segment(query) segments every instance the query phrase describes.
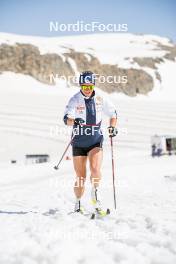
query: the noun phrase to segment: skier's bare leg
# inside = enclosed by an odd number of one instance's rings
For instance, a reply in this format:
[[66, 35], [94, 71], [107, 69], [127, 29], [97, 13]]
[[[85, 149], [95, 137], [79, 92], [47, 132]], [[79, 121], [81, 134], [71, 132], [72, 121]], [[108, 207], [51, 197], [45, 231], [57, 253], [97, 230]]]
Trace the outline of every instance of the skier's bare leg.
[[91, 182], [92, 184], [96, 189], [99, 185], [99, 183], [101, 179], [101, 168], [103, 157], [103, 153], [102, 148], [95, 147], [90, 151], [88, 156], [89, 158], [90, 167], [91, 175]]
[[84, 192], [84, 183], [86, 179], [86, 170], [87, 156], [75, 156], [74, 158], [73, 156], [73, 161], [74, 167], [76, 174], [77, 177], [75, 183], [74, 188], [74, 192], [77, 199], [80, 199], [82, 196]]

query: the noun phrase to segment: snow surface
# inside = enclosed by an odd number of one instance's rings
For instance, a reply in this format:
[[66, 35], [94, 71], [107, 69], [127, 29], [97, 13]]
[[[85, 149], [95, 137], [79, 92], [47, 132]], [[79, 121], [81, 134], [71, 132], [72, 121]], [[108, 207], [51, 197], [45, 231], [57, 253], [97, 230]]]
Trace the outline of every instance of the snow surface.
[[[140, 97], [131, 99], [119, 94], [110, 96], [118, 110], [119, 118], [119, 134], [114, 140], [116, 186], [117, 192], [117, 211], [113, 210], [112, 181], [109, 139], [105, 138], [104, 149], [103, 176], [100, 190], [103, 204], [111, 208], [112, 214], [105, 219], [99, 219], [92, 221], [82, 215], [67, 214], [73, 210], [74, 200], [72, 188], [75, 177], [71, 160], [64, 160], [59, 170], [55, 171], [53, 167], [61, 156], [70, 137], [65, 133], [58, 134], [58, 129], [64, 129], [62, 118], [65, 105], [71, 95], [76, 92], [76, 88], [67, 88], [62, 83], [54, 87], [41, 84], [30, 77], [12, 73], [5, 73], [0, 75], [0, 246], [0, 263], [5, 264], [51, 264], [62, 263], [83, 264], [92, 263], [113, 264], [117, 263], [124, 264], [176, 264], [176, 256], [176, 156], [166, 156], [159, 158], [150, 158], [150, 136], [154, 134], [175, 134], [176, 128], [176, 105], [174, 100], [165, 99], [161, 90], [158, 96]], [[48, 153], [52, 159], [49, 163], [38, 165], [25, 165], [24, 155], [33, 153]], [[88, 176], [86, 184], [86, 190], [83, 202], [86, 208], [90, 211], [90, 185]], [[167, 80], [165, 78], [163, 90], [167, 97]], [[17, 160], [17, 164], [10, 164], [11, 159]], [[108, 126], [105, 121], [103, 126]], [[170, 92], [174, 92], [175, 87]]]

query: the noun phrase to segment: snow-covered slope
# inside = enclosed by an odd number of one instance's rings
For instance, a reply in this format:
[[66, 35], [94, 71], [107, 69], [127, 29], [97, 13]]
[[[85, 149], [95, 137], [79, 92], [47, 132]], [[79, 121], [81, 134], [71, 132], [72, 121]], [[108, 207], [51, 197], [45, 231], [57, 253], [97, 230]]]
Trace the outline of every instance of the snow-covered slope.
[[[114, 141], [116, 173], [117, 203], [117, 212], [113, 211], [112, 181], [109, 139], [105, 139], [104, 150], [103, 175], [101, 188], [102, 204], [111, 208], [112, 212], [108, 219], [91, 221], [83, 216], [67, 214], [73, 210], [74, 200], [72, 189], [74, 175], [72, 161], [64, 160], [59, 170], [54, 172], [53, 167], [60, 157], [70, 137], [68, 133], [57, 133], [59, 129], [64, 128], [62, 118], [65, 105], [71, 95], [76, 92], [76, 88], [67, 88], [62, 84], [52, 87], [40, 83], [28, 76], [11, 73], [0, 74], [0, 228], [0, 263], [7, 264], [29, 263], [33, 264], [44, 263], [49, 264], [64, 263], [92, 263], [149, 264], [176, 264], [176, 242], [175, 213], [176, 195], [175, 189], [176, 179], [175, 156], [152, 159], [150, 155], [150, 136], [156, 133], [173, 134], [176, 130], [176, 107], [174, 101], [164, 100], [150, 99], [136, 98], [130, 99], [124, 96], [114, 95], [110, 96], [119, 111], [119, 134]], [[48, 153], [52, 158], [48, 164], [40, 165], [24, 165], [24, 154]], [[86, 208], [90, 210], [90, 185], [88, 176], [86, 187], [86, 191], [83, 201]], [[10, 159], [16, 159], [18, 164], [10, 164]], [[105, 128], [108, 123], [104, 122]]]
[[[55, 86], [45, 85], [28, 76], [11, 73], [5, 73], [0, 76], [0, 113], [1, 149], [0, 161], [19, 158], [22, 159], [26, 153], [35, 151], [48, 153], [52, 156], [57, 155], [58, 146], [57, 142], [63, 144], [68, 141], [68, 135], [67, 130], [64, 126], [62, 121], [64, 108], [70, 96], [77, 92], [77, 88], [68, 88], [63, 83], [59, 83]], [[120, 117], [119, 119], [121, 132], [119, 144], [124, 144], [131, 148], [145, 149], [149, 153], [150, 136], [157, 133], [175, 134], [176, 129], [175, 122], [172, 122], [176, 116], [176, 112], [174, 92], [174, 86], [170, 86], [170, 96], [166, 93], [164, 87], [162, 91], [156, 91], [147, 97], [141, 96], [131, 99], [124, 95], [115, 94], [109, 95], [118, 109]], [[36, 144], [32, 144], [33, 138], [37, 138]], [[25, 144], [26, 138], [31, 144]], [[168, 76], [169, 78], [169, 69]]]
[[[74, 200], [72, 188], [75, 177], [71, 160], [64, 160], [59, 170], [55, 171], [53, 167], [61, 156], [70, 138], [70, 131], [62, 124], [63, 113], [67, 100], [79, 89], [74, 87], [68, 88], [64, 82], [57, 82], [56, 86], [45, 85], [26, 75], [4, 72], [0, 76], [0, 246], [0, 264], [18, 264], [22, 263], [37, 264], [53, 264], [62, 263], [85, 264], [89, 263], [116, 264], [176, 264], [176, 229], [175, 225], [176, 215], [175, 207], [176, 201], [176, 194], [175, 190], [176, 178], [175, 156], [163, 157], [154, 159], [150, 157], [150, 137], [154, 134], [176, 134], [176, 88], [176, 65], [175, 61], [164, 59], [163, 63], [157, 65], [157, 70], [162, 79], [161, 83], [156, 79], [155, 70], [148, 67], [143, 67], [155, 80], [154, 90], [146, 96], [139, 95], [135, 98], [130, 98], [124, 95], [115, 93], [108, 95], [117, 107], [119, 118], [119, 134], [114, 140], [115, 171], [117, 195], [117, 211], [113, 211], [112, 181], [109, 139], [105, 137], [104, 148], [104, 159], [102, 173], [101, 195], [104, 206], [111, 208], [112, 214], [107, 219], [91, 221], [87, 217], [67, 214], [73, 210]], [[157, 47], [159, 43], [168, 47], [172, 46], [168, 39], [152, 36], [135, 36], [131, 34], [109, 34], [109, 38], [103, 34], [87, 36], [80, 36], [57, 38], [43, 38], [0, 33], [0, 43], [12, 45], [16, 43], [27, 43], [39, 47], [41, 53], [57, 53], [65, 60], [64, 53], [71, 49], [84, 52], [88, 59], [91, 53], [103, 63], [117, 64], [125, 68], [141, 68], [138, 64], [132, 62], [132, 57], [163, 57], [167, 52]], [[25, 154], [49, 154], [51, 158], [49, 163], [41, 165], [25, 165]], [[83, 201], [86, 208], [90, 211], [90, 184], [87, 178], [85, 195]], [[102, 126], [106, 128], [108, 123], [106, 118]], [[70, 61], [76, 73], [74, 60]], [[11, 164], [11, 160], [16, 160], [17, 164]], [[67, 153], [71, 156], [71, 150]]]
[[[107, 264], [123, 263], [132, 264], [138, 263], [145, 264], [161, 263], [166, 264], [174, 264], [176, 260], [176, 254], [175, 250], [176, 242], [175, 211], [176, 198], [175, 194], [176, 174], [172, 175], [175, 170], [175, 157], [164, 157], [153, 161], [150, 157], [137, 157], [122, 159], [116, 155], [117, 168], [116, 172], [117, 180], [117, 212], [113, 212], [107, 219], [92, 221], [82, 215], [66, 215], [73, 210], [73, 203], [74, 199], [72, 191], [73, 177], [71, 161], [64, 161], [59, 172], [54, 172], [52, 168], [53, 164], [41, 166], [37, 165], [26, 167], [21, 166], [13, 168], [1, 169], [0, 190], [0, 240], [1, 244], [0, 251], [0, 262], [6, 264], [31, 263], [35, 264], [42, 263], [50, 264], [61, 263], [100, 263]], [[102, 199], [105, 205], [112, 207], [112, 194], [111, 177], [109, 165], [110, 160], [106, 159], [103, 166]], [[88, 183], [84, 199], [84, 204], [89, 209], [90, 189]]]

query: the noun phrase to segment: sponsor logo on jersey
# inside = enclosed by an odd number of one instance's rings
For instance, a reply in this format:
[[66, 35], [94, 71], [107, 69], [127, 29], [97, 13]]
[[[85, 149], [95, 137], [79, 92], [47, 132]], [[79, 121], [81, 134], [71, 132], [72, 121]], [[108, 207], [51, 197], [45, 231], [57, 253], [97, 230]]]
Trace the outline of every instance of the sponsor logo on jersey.
[[82, 105], [78, 106], [77, 105], [76, 109], [79, 114], [83, 114], [84, 110], [85, 110], [85, 106], [80, 106]]

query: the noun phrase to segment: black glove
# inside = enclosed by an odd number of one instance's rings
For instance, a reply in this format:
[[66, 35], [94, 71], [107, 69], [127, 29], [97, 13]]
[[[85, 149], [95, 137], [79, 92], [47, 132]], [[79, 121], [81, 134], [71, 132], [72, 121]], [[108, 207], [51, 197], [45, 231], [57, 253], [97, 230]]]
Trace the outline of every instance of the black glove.
[[118, 133], [118, 132], [117, 128], [113, 127], [114, 126], [109, 126], [108, 129], [109, 137], [115, 137]]
[[76, 118], [74, 121], [74, 125], [79, 126], [80, 126], [84, 123], [86, 122], [81, 118]]

